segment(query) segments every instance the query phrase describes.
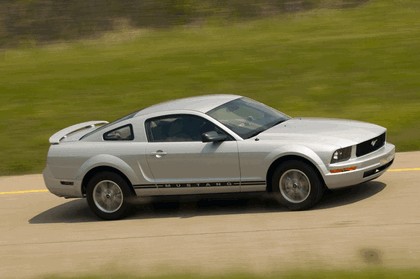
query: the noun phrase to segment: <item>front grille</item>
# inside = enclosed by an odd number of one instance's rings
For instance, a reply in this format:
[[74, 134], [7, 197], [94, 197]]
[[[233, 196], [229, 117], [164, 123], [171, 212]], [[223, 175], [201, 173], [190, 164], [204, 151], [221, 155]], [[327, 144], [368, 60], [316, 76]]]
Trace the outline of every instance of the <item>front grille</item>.
[[384, 133], [379, 136], [361, 143], [357, 145], [356, 150], [356, 156], [359, 157], [370, 153], [377, 150], [383, 146], [385, 145], [386, 135], [386, 133]]

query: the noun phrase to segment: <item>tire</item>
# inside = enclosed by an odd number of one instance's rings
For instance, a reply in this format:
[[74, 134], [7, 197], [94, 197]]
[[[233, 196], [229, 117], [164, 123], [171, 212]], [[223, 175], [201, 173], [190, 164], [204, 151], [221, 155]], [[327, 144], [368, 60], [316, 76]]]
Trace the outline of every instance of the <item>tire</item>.
[[290, 160], [279, 165], [276, 169], [272, 177], [272, 181], [273, 191], [278, 202], [291, 210], [295, 211], [308, 209], [314, 206], [322, 198], [325, 188], [323, 183], [317, 171], [310, 165], [302, 161], [296, 160]]
[[130, 202], [134, 195], [128, 182], [118, 174], [113, 172], [100, 172], [92, 177], [88, 183], [86, 193], [87, 202], [91, 210], [100, 218], [106, 220], [116, 220], [121, 219], [127, 216], [131, 209], [131, 205]]

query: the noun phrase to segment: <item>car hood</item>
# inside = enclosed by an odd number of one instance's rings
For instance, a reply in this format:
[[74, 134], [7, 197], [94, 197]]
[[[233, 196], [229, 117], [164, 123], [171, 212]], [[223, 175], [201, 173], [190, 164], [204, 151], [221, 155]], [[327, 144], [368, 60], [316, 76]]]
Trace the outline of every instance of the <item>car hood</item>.
[[290, 140], [296, 143], [332, 144], [341, 147], [345, 147], [357, 144], [368, 140], [378, 136], [385, 132], [386, 128], [373, 124], [351, 120], [330, 119], [316, 118], [292, 118], [265, 131], [259, 134], [258, 137], [261, 140]]

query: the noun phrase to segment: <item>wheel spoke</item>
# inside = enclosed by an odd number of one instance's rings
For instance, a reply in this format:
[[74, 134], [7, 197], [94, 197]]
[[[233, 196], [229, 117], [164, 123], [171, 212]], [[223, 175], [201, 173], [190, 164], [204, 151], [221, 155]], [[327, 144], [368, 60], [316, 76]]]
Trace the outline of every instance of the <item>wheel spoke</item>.
[[288, 201], [292, 203], [300, 203], [306, 200], [310, 193], [311, 187], [310, 182], [308, 178], [305, 173], [297, 169], [290, 169], [283, 173], [280, 179], [279, 184], [280, 191], [284, 198]]
[[94, 202], [98, 209], [106, 213], [113, 213], [117, 211], [122, 206], [124, 197], [121, 189], [119, 185], [114, 182], [109, 180], [101, 181], [95, 186], [93, 192], [93, 198]]

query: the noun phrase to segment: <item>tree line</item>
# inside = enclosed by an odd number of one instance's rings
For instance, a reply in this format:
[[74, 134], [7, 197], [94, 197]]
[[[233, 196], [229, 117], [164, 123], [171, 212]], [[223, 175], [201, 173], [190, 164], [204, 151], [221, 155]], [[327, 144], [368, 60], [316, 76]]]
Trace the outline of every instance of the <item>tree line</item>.
[[173, 26], [198, 23], [210, 18], [220, 18], [224, 20], [241, 20], [277, 14], [295, 12], [323, 7], [334, 8], [346, 8], [359, 5], [370, 0], [220, 0], [0, 0], [0, 48], [9, 47], [25, 44], [35, 44], [61, 40], [72, 40], [96, 35], [108, 31], [120, 28], [122, 24], [135, 28], [165, 28]]

